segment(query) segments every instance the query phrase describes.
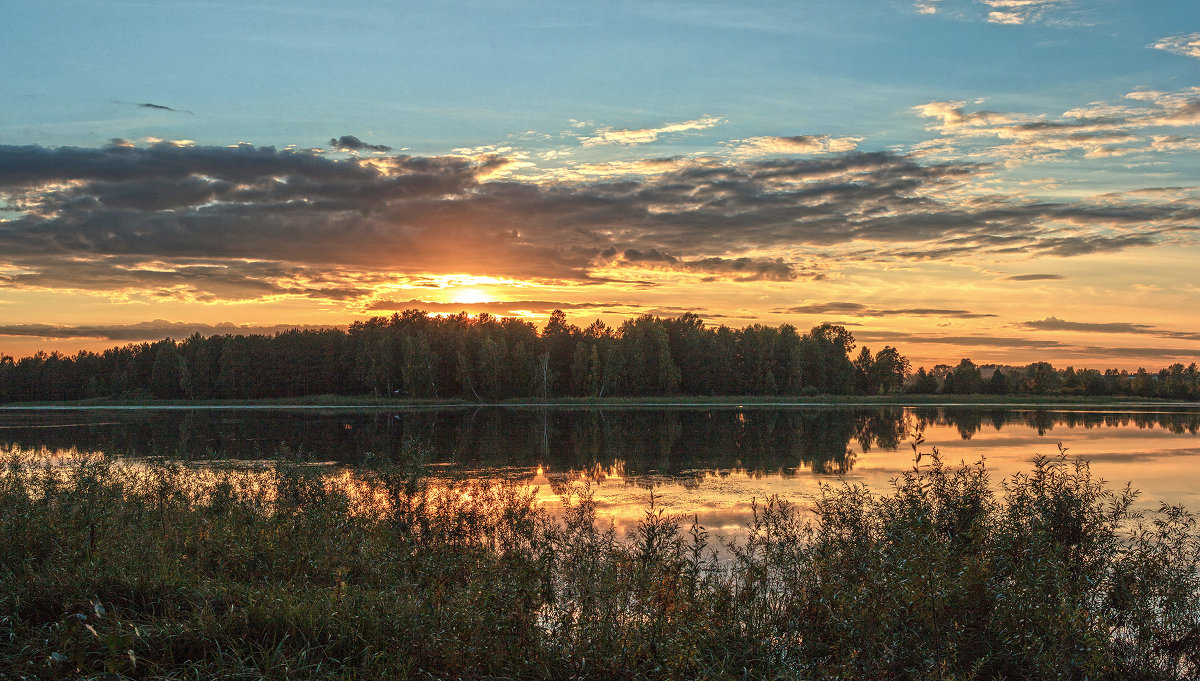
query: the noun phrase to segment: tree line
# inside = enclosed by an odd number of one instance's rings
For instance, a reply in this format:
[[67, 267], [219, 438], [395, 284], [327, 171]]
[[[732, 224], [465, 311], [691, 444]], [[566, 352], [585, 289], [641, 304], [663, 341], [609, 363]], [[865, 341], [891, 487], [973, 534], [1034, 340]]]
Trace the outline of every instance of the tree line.
[[1194, 362], [1187, 366], [1178, 362], [1152, 373], [1141, 367], [1134, 372], [1115, 369], [1076, 369], [1070, 366], [1060, 370], [1045, 362], [1035, 362], [1025, 366], [995, 366], [986, 371], [965, 357], [956, 366], [938, 365], [928, 372], [922, 367], [906, 381], [906, 392], [917, 394], [960, 394], [1096, 396], [1128, 396], [1182, 400], [1200, 400], [1200, 371]]
[[167, 339], [68, 355], [41, 352], [18, 360], [0, 355], [0, 401], [72, 400], [115, 396], [172, 399], [246, 399], [329, 394], [491, 400], [512, 398], [595, 397], [678, 395], [774, 395], [878, 393], [897, 390], [908, 374], [910, 364], [894, 347], [885, 347], [876, 354], [863, 346], [856, 355], [853, 335], [841, 326], [822, 324], [803, 334], [791, 326], [710, 327], [693, 313], [667, 319], [644, 314], [613, 327], [597, 320], [584, 329], [569, 323], [562, 311], [555, 311], [541, 330], [528, 321], [486, 315], [430, 316], [416, 309], [351, 324], [348, 329], [292, 330], [272, 335], [193, 335], [181, 341]]
[[569, 323], [563, 311], [555, 311], [541, 330], [524, 319], [477, 315], [432, 316], [414, 309], [351, 324], [347, 329], [292, 330], [274, 334], [191, 336], [181, 341], [167, 339], [68, 355], [42, 352], [19, 359], [0, 354], [0, 402], [73, 400], [109, 397], [176, 399], [253, 399], [328, 394], [385, 396], [415, 399], [460, 398], [483, 401], [514, 398], [597, 397], [691, 395], [803, 396], [821, 394], [951, 393], [1137, 395], [1195, 399], [1200, 395], [1196, 366], [1175, 365], [1156, 374], [1059, 370], [1045, 363], [994, 371], [987, 380], [971, 360], [910, 374], [910, 363], [895, 347], [858, 348], [852, 333], [842, 326], [822, 323], [803, 334], [791, 325], [709, 326], [695, 313], [673, 317], [639, 316], [614, 327], [597, 320], [584, 329]]

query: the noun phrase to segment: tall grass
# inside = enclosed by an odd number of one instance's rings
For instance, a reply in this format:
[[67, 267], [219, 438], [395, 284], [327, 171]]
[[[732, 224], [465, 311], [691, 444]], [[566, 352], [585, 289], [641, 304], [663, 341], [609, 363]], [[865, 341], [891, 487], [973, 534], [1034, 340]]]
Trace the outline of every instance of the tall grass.
[[130, 467], [97, 456], [51, 465], [13, 456], [0, 475], [0, 679], [274, 679], [501, 678], [1185, 679], [1200, 676], [1200, 538], [1192, 514], [1175, 506], [1144, 516], [1133, 510], [1133, 491], [1110, 491], [1080, 462], [1061, 455], [1036, 460], [1031, 471], [992, 485], [984, 466], [945, 467], [934, 451], [880, 495], [848, 485], [827, 487], [812, 514], [773, 497], [755, 506], [747, 540], [723, 548], [697, 523], [665, 514], [653, 502], [629, 537], [600, 522], [588, 489], [576, 489], [564, 512], [555, 516], [536, 506], [528, 490], [505, 483], [434, 484], [415, 467], [335, 472], [284, 456], [273, 466], [251, 471], [189, 467], [161, 460]]

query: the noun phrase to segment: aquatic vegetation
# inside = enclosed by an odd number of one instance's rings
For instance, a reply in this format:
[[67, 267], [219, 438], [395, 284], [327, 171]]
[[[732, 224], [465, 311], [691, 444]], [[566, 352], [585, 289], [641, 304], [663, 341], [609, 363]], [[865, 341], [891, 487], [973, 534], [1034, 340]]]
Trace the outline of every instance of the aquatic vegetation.
[[848, 485], [828, 486], [811, 513], [774, 497], [756, 503], [747, 540], [725, 546], [692, 520], [663, 513], [652, 501], [634, 532], [622, 537], [600, 519], [587, 486], [563, 490], [570, 502], [557, 516], [536, 504], [528, 488], [502, 482], [435, 483], [422, 474], [419, 458], [383, 467], [330, 469], [292, 452], [266, 467], [192, 466], [160, 459], [129, 466], [93, 455], [56, 463], [12, 457], [0, 478], [0, 678], [598, 678], [1087, 678], [1184, 679], [1200, 675], [1200, 535], [1190, 511], [1173, 506], [1145, 516], [1134, 509], [1131, 489], [1112, 491], [1067, 453], [1036, 460], [1029, 472], [992, 485], [985, 465], [946, 467], [935, 452], [923, 454], [886, 494]]

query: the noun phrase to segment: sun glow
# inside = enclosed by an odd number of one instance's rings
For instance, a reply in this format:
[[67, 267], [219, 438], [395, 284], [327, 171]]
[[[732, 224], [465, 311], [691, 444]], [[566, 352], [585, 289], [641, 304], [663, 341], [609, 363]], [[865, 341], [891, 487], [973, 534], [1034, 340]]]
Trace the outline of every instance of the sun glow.
[[452, 293], [449, 297], [448, 302], [463, 304], [468, 304], [492, 302], [497, 299], [478, 288], [460, 288]]

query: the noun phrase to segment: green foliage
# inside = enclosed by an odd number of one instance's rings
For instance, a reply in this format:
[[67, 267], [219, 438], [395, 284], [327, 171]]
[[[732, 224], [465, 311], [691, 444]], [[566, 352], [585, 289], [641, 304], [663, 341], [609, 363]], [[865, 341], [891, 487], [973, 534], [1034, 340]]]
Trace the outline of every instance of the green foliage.
[[694, 395], [787, 395], [854, 391], [856, 369], [868, 377], [862, 389], [873, 395], [899, 388], [909, 364], [894, 348], [885, 348], [875, 360], [852, 367], [847, 354], [854, 348], [853, 336], [842, 327], [825, 324], [802, 336], [792, 326], [707, 327], [694, 313], [668, 319], [647, 315], [625, 321], [616, 331], [597, 321], [584, 330], [567, 322], [562, 311], [555, 311], [540, 332], [531, 324], [516, 318], [499, 319], [486, 314], [431, 317], [418, 309], [354, 323], [346, 330], [294, 330], [272, 335], [193, 336], [178, 344], [171, 339], [110, 349], [100, 354], [81, 352], [76, 357], [42, 353], [18, 360], [0, 356], [0, 402], [150, 396], [162, 399], [251, 399], [333, 394], [371, 395], [381, 398], [497, 400], [535, 398]]
[[909, 381], [911, 364], [896, 348], [887, 345], [876, 353], [856, 345], [853, 334], [842, 326], [822, 324], [801, 335], [793, 326], [708, 327], [692, 312], [671, 319], [647, 315], [627, 320], [615, 331], [597, 321], [584, 330], [567, 322], [565, 314], [556, 310], [541, 331], [519, 318], [496, 318], [487, 314], [432, 317], [417, 309], [352, 323], [348, 329], [293, 330], [273, 335], [190, 337], [179, 344], [171, 339], [67, 356], [45, 352], [17, 360], [0, 355], [0, 402], [76, 400], [110, 397], [176, 399], [249, 399], [329, 395], [372, 395], [383, 398], [491, 400], [577, 397], [746, 396], [913, 393], [1073, 395], [1130, 395], [1191, 400], [1200, 399], [1200, 369], [1177, 363], [1156, 373], [1065, 369], [1061, 371], [1044, 362], [992, 371], [987, 382], [976, 365], [965, 357], [956, 367], [919, 368]]
[[1171, 506], [1145, 517], [1132, 510], [1132, 491], [1111, 492], [1063, 451], [995, 487], [982, 465], [947, 468], [933, 451], [881, 496], [850, 484], [826, 488], [811, 514], [775, 497], [754, 505], [748, 539], [715, 551], [705, 528], [651, 506], [628, 538], [601, 524], [588, 488], [578, 489], [560, 516], [541, 510], [525, 488], [485, 481], [455, 483], [425, 477], [419, 454], [392, 469], [330, 469], [283, 450], [274, 466], [259, 469], [197, 468], [157, 460], [128, 465], [93, 456], [54, 465], [14, 457], [0, 474], [0, 674], [4, 678], [506, 678], [1186, 679], [1200, 674], [1200, 537], [1191, 513]]

